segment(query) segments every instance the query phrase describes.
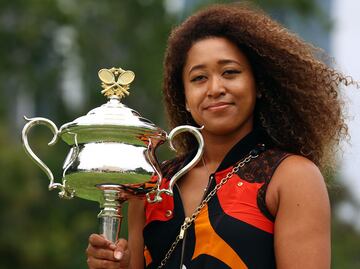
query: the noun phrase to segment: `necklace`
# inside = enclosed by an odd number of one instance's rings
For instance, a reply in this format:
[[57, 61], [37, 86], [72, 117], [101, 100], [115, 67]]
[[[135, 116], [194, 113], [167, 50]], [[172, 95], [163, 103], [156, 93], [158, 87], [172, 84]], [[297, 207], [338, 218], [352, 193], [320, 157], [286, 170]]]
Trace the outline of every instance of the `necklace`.
[[[236, 173], [246, 164], [250, 162], [252, 159], [256, 159], [259, 156], [260, 152], [264, 150], [264, 145], [262, 144], [257, 148], [256, 148], [249, 153], [245, 158], [238, 162], [228, 174], [223, 178], [220, 181], [214, 188], [205, 198], [200, 204], [194, 211], [191, 217], [186, 217], [183, 223], [180, 228], [180, 231], [175, 240], [172, 244], [165, 256], [158, 267], [158, 269], [163, 268], [178, 244], [184, 237], [186, 231], [194, 222], [202, 210], [205, 206], [221, 187]], [[204, 160], [203, 159], [203, 163], [206, 167]]]
[[[204, 156], [202, 156], [202, 162], [203, 166], [206, 170], [207, 174], [207, 176], [209, 179], [211, 174], [206, 164], [206, 162]], [[204, 194], [206, 193], [209, 186], [210, 181], [208, 181], [208, 183], [204, 189]]]

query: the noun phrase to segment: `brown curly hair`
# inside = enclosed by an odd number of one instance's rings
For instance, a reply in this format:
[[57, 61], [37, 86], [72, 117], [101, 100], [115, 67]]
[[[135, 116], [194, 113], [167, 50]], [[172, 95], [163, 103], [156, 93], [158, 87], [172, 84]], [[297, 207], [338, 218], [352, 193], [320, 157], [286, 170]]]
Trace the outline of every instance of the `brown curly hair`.
[[[321, 59], [324, 54], [321, 50], [305, 42], [272, 19], [262, 11], [248, 4], [232, 4], [228, 5], [214, 5], [196, 13], [172, 31], [169, 38], [164, 63], [164, 73], [163, 90], [166, 109], [170, 127], [186, 124], [196, 125], [190, 114], [185, 107], [185, 99], [182, 74], [188, 51], [195, 42], [210, 37], [224, 37], [235, 43], [248, 58], [252, 66], [258, 89], [262, 96], [257, 102], [254, 113], [255, 126], [264, 130], [278, 147], [284, 150], [307, 157], [320, 167], [327, 166], [334, 150], [343, 136], [347, 135], [347, 126], [344, 119], [343, 104], [338, 92], [340, 84], [347, 85], [354, 82], [329, 66]], [[181, 153], [188, 152], [195, 147], [195, 142], [189, 134], [176, 141]]]

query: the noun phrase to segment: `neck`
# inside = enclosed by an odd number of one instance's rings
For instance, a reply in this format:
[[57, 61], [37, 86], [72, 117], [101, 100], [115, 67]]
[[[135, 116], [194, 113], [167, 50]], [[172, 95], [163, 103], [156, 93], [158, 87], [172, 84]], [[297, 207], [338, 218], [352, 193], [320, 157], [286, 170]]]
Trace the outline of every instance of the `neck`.
[[205, 145], [203, 158], [204, 158], [208, 168], [213, 173], [218, 167], [232, 147], [239, 141], [252, 131], [252, 129], [248, 130], [244, 130], [243, 132], [237, 133], [233, 135], [222, 136], [214, 135], [208, 133], [204, 130], [203, 134]]

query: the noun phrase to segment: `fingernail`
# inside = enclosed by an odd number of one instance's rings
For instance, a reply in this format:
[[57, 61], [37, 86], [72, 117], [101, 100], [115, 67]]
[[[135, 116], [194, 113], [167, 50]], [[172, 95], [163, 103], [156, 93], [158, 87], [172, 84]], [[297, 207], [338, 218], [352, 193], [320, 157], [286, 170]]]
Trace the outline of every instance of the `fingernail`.
[[112, 249], [115, 249], [116, 247], [116, 245], [115, 244], [111, 244], [108, 246]]
[[123, 255], [122, 252], [118, 251], [115, 251], [114, 254], [114, 258], [118, 260], [122, 260], [121, 259]]

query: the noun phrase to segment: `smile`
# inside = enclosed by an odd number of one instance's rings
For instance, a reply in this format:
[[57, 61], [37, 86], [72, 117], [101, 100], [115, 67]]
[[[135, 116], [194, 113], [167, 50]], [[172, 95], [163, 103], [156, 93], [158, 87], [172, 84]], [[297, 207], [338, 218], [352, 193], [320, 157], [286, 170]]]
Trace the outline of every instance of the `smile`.
[[232, 105], [232, 103], [226, 102], [217, 102], [219, 103], [214, 103], [206, 106], [205, 109], [206, 110], [212, 111], [216, 111], [225, 109], [230, 106]]

